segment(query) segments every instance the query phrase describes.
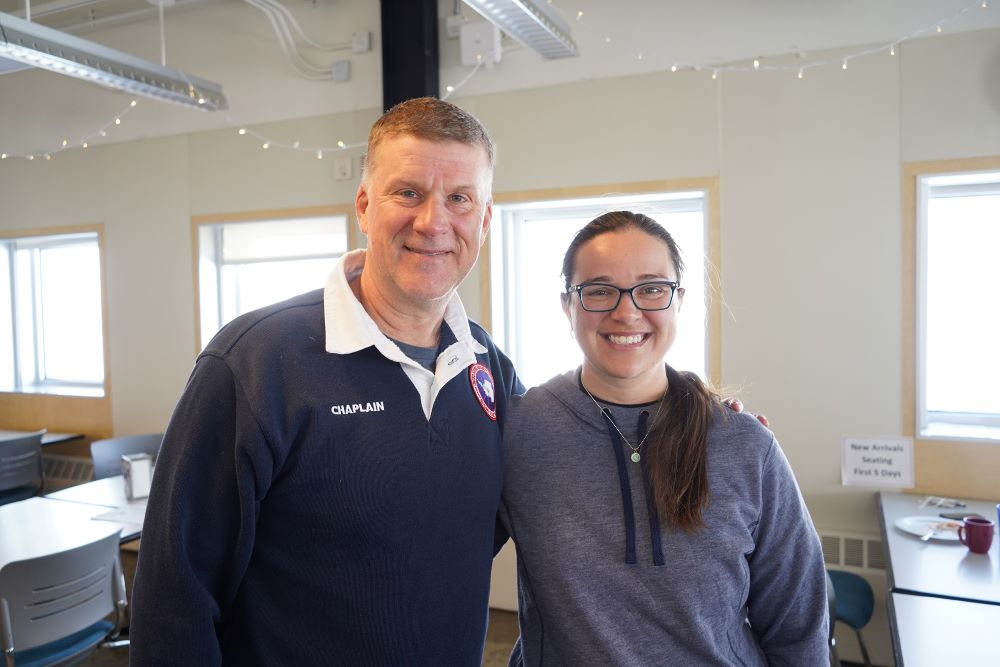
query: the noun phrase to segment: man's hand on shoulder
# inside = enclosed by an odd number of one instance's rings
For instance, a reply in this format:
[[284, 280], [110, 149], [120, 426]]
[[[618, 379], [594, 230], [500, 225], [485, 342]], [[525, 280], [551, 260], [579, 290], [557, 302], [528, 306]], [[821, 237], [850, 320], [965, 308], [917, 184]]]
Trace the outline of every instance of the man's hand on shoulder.
[[[739, 413], [744, 411], [744, 407], [741, 401], [735, 398], [727, 398], [722, 401], [724, 404], [735, 412]], [[749, 414], [753, 414], [761, 424], [770, 429], [769, 421], [765, 415], [761, 414], [747, 413]]]

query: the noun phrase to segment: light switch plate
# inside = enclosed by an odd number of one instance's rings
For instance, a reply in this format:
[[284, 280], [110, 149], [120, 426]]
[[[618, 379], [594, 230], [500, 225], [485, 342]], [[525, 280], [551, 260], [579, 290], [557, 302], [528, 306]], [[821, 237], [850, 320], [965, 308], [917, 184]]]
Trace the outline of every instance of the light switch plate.
[[352, 51], [355, 53], [363, 53], [371, 50], [371, 32], [367, 31], [352, 34]]
[[350, 80], [350, 60], [338, 60], [333, 63], [331, 67], [331, 72], [332, 80], [336, 82], [342, 82]]
[[335, 158], [334, 163], [334, 176], [335, 180], [348, 180], [352, 178], [353, 174], [351, 158], [347, 157]]

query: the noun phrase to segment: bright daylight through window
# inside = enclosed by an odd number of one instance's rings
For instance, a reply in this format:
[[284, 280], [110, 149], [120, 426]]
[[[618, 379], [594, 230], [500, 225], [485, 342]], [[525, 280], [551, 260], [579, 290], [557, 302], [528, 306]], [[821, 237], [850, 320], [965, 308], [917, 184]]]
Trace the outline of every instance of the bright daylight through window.
[[674, 237], [681, 249], [686, 268], [682, 283], [686, 291], [677, 339], [667, 358], [668, 363], [681, 370], [690, 370], [706, 378], [706, 214], [705, 193], [701, 191], [535, 202], [495, 206], [491, 239], [492, 328], [494, 337], [511, 358], [526, 386], [533, 386], [582, 363], [582, 353], [569, 335], [569, 326], [561, 307], [560, 294], [565, 291], [560, 275], [564, 253], [575, 233], [597, 215], [614, 210], [630, 210], [647, 214], [665, 227]]
[[1000, 323], [996, 292], [1000, 279], [1000, 266], [995, 255], [1000, 243], [1000, 172], [921, 176], [918, 189], [917, 267], [917, 356], [917, 406], [919, 436], [973, 438], [1000, 440], [1000, 391], [996, 388], [1000, 375], [1000, 356], [996, 352]]
[[0, 391], [95, 396], [104, 396], [104, 361], [102, 291], [99, 241], [97, 232], [0, 239], [0, 356]]
[[199, 292], [202, 348], [227, 323], [240, 314], [283, 300], [304, 292], [323, 287], [337, 258], [348, 250], [347, 216], [331, 216], [199, 225]]

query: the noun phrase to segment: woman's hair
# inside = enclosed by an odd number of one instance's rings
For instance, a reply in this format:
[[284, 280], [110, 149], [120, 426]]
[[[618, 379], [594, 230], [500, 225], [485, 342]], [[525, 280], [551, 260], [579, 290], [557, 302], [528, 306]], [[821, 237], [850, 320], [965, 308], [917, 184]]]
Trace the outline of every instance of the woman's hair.
[[[652, 423], [643, 455], [654, 506], [661, 520], [668, 525], [690, 532], [703, 525], [702, 512], [708, 503], [709, 493], [707, 471], [707, 444], [708, 430], [714, 413], [724, 414], [716, 394], [695, 374], [677, 371], [666, 365], [668, 388], [661, 400], [658, 418]], [[562, 271], [567, 292], [572, 283], [576, 257], [581, 247], [599, 235], [637, 229], [664, 243], [668, 249], [680, 283], [684, 267], [679, 248], [670, 233], [654, 220], [645, 215], [626, 211], [613, 211], [597, 217], [579, 231], [570, 244], [564, 257]]]
[[643, 214], [626, 211], [612, 211], [601, 215], [591, 221], [576, 233], [565, 254], [562, 266], [562, 272], [566, 291], [571, 287], [576, 258], [581, 247], [595, 237], [611, 232], [625, 231], [634, 228], [642, 231], [666, 244], [670, 253], [679, 282], [682, 277], [684, 267], [679, 248], [670, 233], [653, 219]]

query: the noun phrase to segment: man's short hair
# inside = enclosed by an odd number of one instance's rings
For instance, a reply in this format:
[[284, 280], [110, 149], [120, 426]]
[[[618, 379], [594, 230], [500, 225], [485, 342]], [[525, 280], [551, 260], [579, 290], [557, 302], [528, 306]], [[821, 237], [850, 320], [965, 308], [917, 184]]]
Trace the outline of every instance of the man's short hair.
[[455, 141], [472, 146], [480, 146], [486, 151], [491, 169], [495, 163], [494, 145], [485, 128], [474, 116], [454, 104], [431, 97], [419, 97], [398, 103], [382, 115], [373, 125], [369, 135], [365, 171], [369, 172], [374, 168], [373, 157], [378, 146], [388, 137], [399, 135], [408, 135], [435, 142]]

